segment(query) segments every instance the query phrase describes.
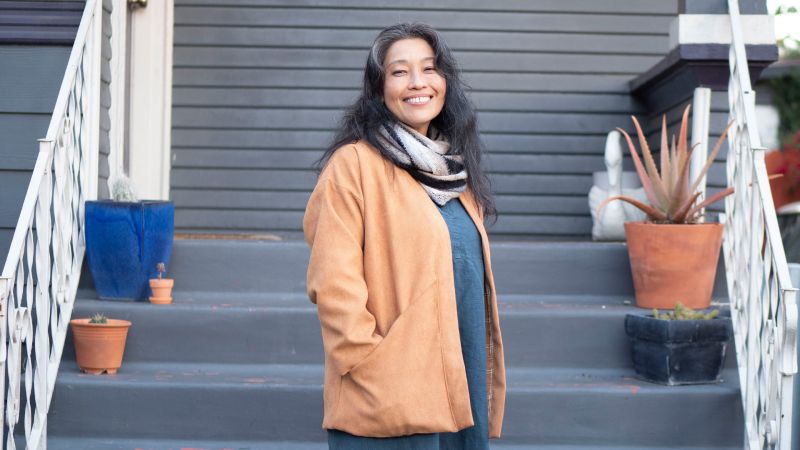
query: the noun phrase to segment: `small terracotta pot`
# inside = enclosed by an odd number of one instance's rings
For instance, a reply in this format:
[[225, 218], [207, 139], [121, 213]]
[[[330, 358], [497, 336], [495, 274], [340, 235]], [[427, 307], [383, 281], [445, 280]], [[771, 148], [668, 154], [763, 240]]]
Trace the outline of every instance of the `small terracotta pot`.
[[642, 222], [627, 222], [625, 226], [626, 236], [637, 305], [642, 308], [673, 309], [679, 300], [685, 306], [694, 309], [704, 309], [709, 307], [719, 258], [721, 242], [724, 225], [719, 223], [687, 224], [657, 224]]
[[108, 319], [107, 324], [91, 324], [88, 318], [74, 319], [70, 321], [74, 339], [77, 363], [82, 371], [91, 374], [100, 374], [105, 371], [109, 374], [116, 374], [122, 363], [127, 335], [131, 322], [124, 320]]
[[150, 302], [154, 304], [168, 304], [172, 303], [172, 298], [171, 294], [174, 283], [174, 279], [163, 278], [161, 279], [150, 279], [149, 282], [153, 295], [149, 297]]

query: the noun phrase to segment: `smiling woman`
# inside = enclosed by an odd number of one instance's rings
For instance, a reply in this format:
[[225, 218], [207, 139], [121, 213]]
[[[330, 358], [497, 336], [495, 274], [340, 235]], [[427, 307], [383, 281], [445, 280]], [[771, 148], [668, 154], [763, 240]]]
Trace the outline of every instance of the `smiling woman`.
[[307, 281], [308, 296], [317, 306], [325, 353], [324, 411], [323, 428], [328, 429], [330, 449], [443, 449], [486, 450], [490, 437], [500, 437], [505, 403], [505, 371], [496, 295], [484, 219], [496, 212], [482, 163], [482, 153], [473, 106], [467, 99], [456, 62], [439, 34], [427, 24], [401, 24], [387, 28], [378, 35], [367, 58], [361, 95], [345, 113], [334, 141], [319, 160], [320, 175], [304, 215], [304, 234], [311, 249]]

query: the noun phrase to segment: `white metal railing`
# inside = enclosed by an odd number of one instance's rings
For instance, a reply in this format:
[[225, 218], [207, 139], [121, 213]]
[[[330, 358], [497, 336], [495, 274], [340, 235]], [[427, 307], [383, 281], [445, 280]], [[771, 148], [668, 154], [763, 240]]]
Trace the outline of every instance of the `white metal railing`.
[[5, 373], [0, 376], [0, 418], [5, 436], [3, 449], [17, 449], [17, 439], [24, 439], [24, 447], [30, 449], [46, 449], [47, 416], [77, 288], [85, 248], [84, 233], [84, 201], [96, 197], [100, 110], [102, 1], [87, 0], [46, 136], [39, 141], [39, 152], [0, 279], [0, 365]]
[[793, 378], [797, 371], [796, 346], [797, 322], [796, 290], [792, 286], [772, 198], [755, 116], [755, 94], [751, 87], [737, 0], [728, 0], [732, 34], [729, 59], [731, 72], [728, 90], [730, 115], [734, 124], [730, 130], [727, 163], [728, 183], [735, 187], [735, 193], [726, 199], [724, 250], [728, 288], [731, 305], [745, 424], [745, 447], [749, 450], [774, 449], [789, 450], [791, 445]]

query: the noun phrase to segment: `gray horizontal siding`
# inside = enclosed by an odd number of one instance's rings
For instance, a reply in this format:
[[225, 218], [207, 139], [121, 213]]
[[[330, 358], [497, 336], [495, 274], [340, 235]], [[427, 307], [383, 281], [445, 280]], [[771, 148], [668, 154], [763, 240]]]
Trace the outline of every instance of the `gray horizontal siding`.
[[197, 5], [204, 5], [257, 8], [283, 7], [291, 6], [302, 10], [323, 8], [337, 10], [366, 9], [381, 10], [411, 10], [416, 14], [410, 20], [420, 20], [432, 11], [443, 11], [447, 13], [477, 11], [574, 13], [587, 13], [629, 15], [673, 15], [677, 13], [677, 3], [662, 1], [650, 1], [588, 0], [544, 0], [533, 2], [526, 0], [507, 0], [503, 2], [487, 2], [483, 0], [410, 0], [399, 3], [394, 0], [299, 0], [295, 1], [279, 0], [191, 0], [183, 1], [179, 0], [178, 5], [187, 7]]
[[51, 1], [0, 1], [0, 44], [19, 44], [62, 45], [71, 46], [74, 40], [85, 2], [79, 1], [49, 0]]
[[60, 46], [0, 46], [0, 121], [0, 264], [4, 263], [12, 234], [17, 222], [39, 148], [37, 140], [45, 136], [69, 55], [70, 47]]
[[303, 209], [317, 176], [310, 168], [330, 139], [343, 108], [357, 96], [368, 47], [381, 27], [403, 21], [425, 21], [440, 30], [457, 57], [479, 112], [479, 121], [500, 216], [490, 230], [495, 237], [510, 238], [587, 237], [591, 228], [586, 196], [591, 184], [591, 173], [604, 167], [602, 156], [606, 132], [629, 121], [628, 116], [643, 110], [629, 94], [629, 81], [656, 63], [666, 53], [668, 25], [677, 11], [677, 1], [657, 2], [570, 0], [555, 2], [448, 0], [402, 2], [354, 0], [281, 1], [275, 0], [176, 0], [173, 88], [171, 193], [176, 205], [176, 227], [182, 232], [275, 233], [292, 237], [299, 236]]

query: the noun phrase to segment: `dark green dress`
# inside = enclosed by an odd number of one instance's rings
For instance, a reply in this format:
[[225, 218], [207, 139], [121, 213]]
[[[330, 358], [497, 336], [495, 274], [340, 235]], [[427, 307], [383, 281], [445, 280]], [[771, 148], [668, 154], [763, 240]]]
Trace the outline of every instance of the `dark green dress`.
[[357, 436], [338, 430], [328, 430], [329, 450], [489, 450], [488, 435], [488, 404], [486, 386], [486, 343], [484, 293], [484, 282], [485, 276], [481, 240], [477, 229], [460, 201], [455, 198], [439, 209], [448, 227], [451, 241], [458, 318], [462, 352], [464, 358], [473, 417], [475, 425], [454, 433], [417, 434], [390, 438], [374, 438]]

